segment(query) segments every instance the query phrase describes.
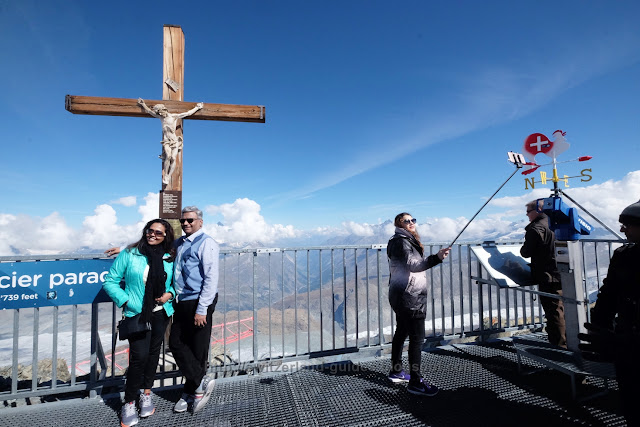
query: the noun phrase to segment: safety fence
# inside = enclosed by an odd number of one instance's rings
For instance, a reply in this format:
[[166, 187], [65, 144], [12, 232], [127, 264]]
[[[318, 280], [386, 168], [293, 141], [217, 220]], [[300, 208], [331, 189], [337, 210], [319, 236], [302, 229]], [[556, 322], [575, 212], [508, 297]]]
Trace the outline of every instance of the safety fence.
[[[219, 296], [213, 319], [209, 371], [218, 377], [275, 370], [283, 364], [300, 361], [324, 361], [339, 357], [357, 358], [359, 354], [378, 354], [391, 345], [395, 319], [388, 302], [388, 285], [389, 275], [385, 244], [373, 245], [347, 245], [327, 247], [222, 249], [220, 255]], [[117, 340], [117, 324], [122, 312], [112, 302], [97, 302], [92, 304], [0, 310], [0, 401], [76, 392], [97, 395], [106, 388], [122, 385], [128, 361], [128, 342]], [[425, 322], [428, 344], [432, 346], [458, 339], [483, 339], [499, 333], [542, 328], [544, 321], [536, 286], [505, 287], [493, 280], [474, 251], [488, 242], [468, 242], [454, 245], [446, 261], [426, 272], [430, 288], [428, 313]], [[607, 240], [581, 240], [585, 306], [590, 302], [605, 276], [611, 255], [620, 242]], [[182, 379], [169, 350], [164, 344], [157, 376], [160, 385], [175, 384]], [[40, 260], [49, 262], [58, 260], [104, 258], [100, 255], [60, 255], [44, 257], [0, 257], [0, 264]], [[520, 246], [519, 241], [489, 242], [494, 247]], [[435, 254], [444, 244], [425, 244], [425, 253]]]

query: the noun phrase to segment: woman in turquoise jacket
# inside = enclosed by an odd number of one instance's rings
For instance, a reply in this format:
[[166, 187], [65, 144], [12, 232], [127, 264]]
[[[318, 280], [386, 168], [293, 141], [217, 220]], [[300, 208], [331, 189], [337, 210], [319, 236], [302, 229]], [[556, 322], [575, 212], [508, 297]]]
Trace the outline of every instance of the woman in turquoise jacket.
[[[145, 225], [140, 240], [130, 245], [118, 255], [104, 281], [103, 288], [118, 307], [122, 307], [123, 315], [129, 318], [141, 313], [142, 320], [151, 323], [151, 330], [129, 337], [129, 364], [125, 389], [124, 404], [121, 413], [122, 426], [127, 427], [138, 423], [138, 415], [136, 405], [139, 389], [145, 389], [139, 399], [140, 417], [147, 417], [153, 414], [155, 410], [150, 394], [155, 376], [160, 351], [168, 319], [174, 312], [172, 302], [176, 294], [172, 286], [173, 270], [173, 246], [174, 236], [173, 229], [167, 221], [156, 218]], [[119, 284], [124, 280], [124, 288]]]

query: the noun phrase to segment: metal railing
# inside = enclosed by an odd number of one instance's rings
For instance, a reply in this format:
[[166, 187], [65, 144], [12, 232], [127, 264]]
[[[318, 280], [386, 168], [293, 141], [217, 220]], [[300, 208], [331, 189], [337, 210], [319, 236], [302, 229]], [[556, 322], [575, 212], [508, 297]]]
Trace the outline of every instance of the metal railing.
[[[219, 299], [214, 315], [209, 371], [219, 376], [261, 372], [267, 367], [303, 360], [324, 360], [331, 357], [356, 357], [358, 352], [375, 354], [390, 346], [395, 320], [388, 302], [388, 264], [385, 244], [295, 248], [222, 249], [220, 256]], [[106, 387], [122, 385], [128, 360], [127, 342], [115, 338], [120, 311], [112, 302], [69, 306], [5, 310], [0, 311], [0, 338], [0, 401], [74, 392], [98, 394]], [[489, 277], [470, 249], [484, 242], [469, 242], [454, 245], [446, 262], [427, 271], [430, 286], [428, 316], [425, 323], [427, 336], [430, 346], [456, 339], [482, 339], [498, 333], [524, 329], [540, 329], [543, 325], [542, 310], [535, 291], [526, 287], [505, 288], [476, 279]], [[585, 302], [601, 284], [617, 241], [591, 240], [581, 240], [585, 286]], [[167, 348], [163, 348], [158, 375], [159, 386], [179, 382], [180, 374]], [[41, 373], [34, 375], [46, 361], [51, 361], [49, 380]], [[36, 258], [49, 260], [96, 257], [65, 255]], [[435, 254], [445, 244], [425, 244], [425, 252]], [[35, 257], [1, 257], [0, 262], [33, 260]], [[522, 242], [493, 242], [497, 246]]]

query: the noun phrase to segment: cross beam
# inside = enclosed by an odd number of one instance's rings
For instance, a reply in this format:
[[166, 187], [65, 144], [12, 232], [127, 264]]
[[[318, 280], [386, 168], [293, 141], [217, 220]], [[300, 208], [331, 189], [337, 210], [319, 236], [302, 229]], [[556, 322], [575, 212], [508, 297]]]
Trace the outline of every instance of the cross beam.
[[[154, 118], [141, 108], [136, 99], [65, 95], [65, 109], [74, 114], [138, 117]], [[265, 107], [261, 106], [203, 103], [205, 108], [184, 119], [265, 123]], [[161, 103], [165, 105], [170, 113], [180, 113], [195, 107], [196, 103], [165, 100], [144, 100], [151, 109], [156, 104]]]

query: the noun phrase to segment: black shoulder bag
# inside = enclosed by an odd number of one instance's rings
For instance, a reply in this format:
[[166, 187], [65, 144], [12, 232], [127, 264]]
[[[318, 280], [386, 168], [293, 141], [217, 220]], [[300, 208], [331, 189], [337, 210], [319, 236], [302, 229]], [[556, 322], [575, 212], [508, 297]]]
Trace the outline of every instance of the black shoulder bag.
[[137, 334], [143, 333], [147, 331], [151, 330], [151, 323], [143, 321], [141, 313], [139, 313], [132, 317], [124, 317], [118, 324], [119, 340], [126, 340]]

